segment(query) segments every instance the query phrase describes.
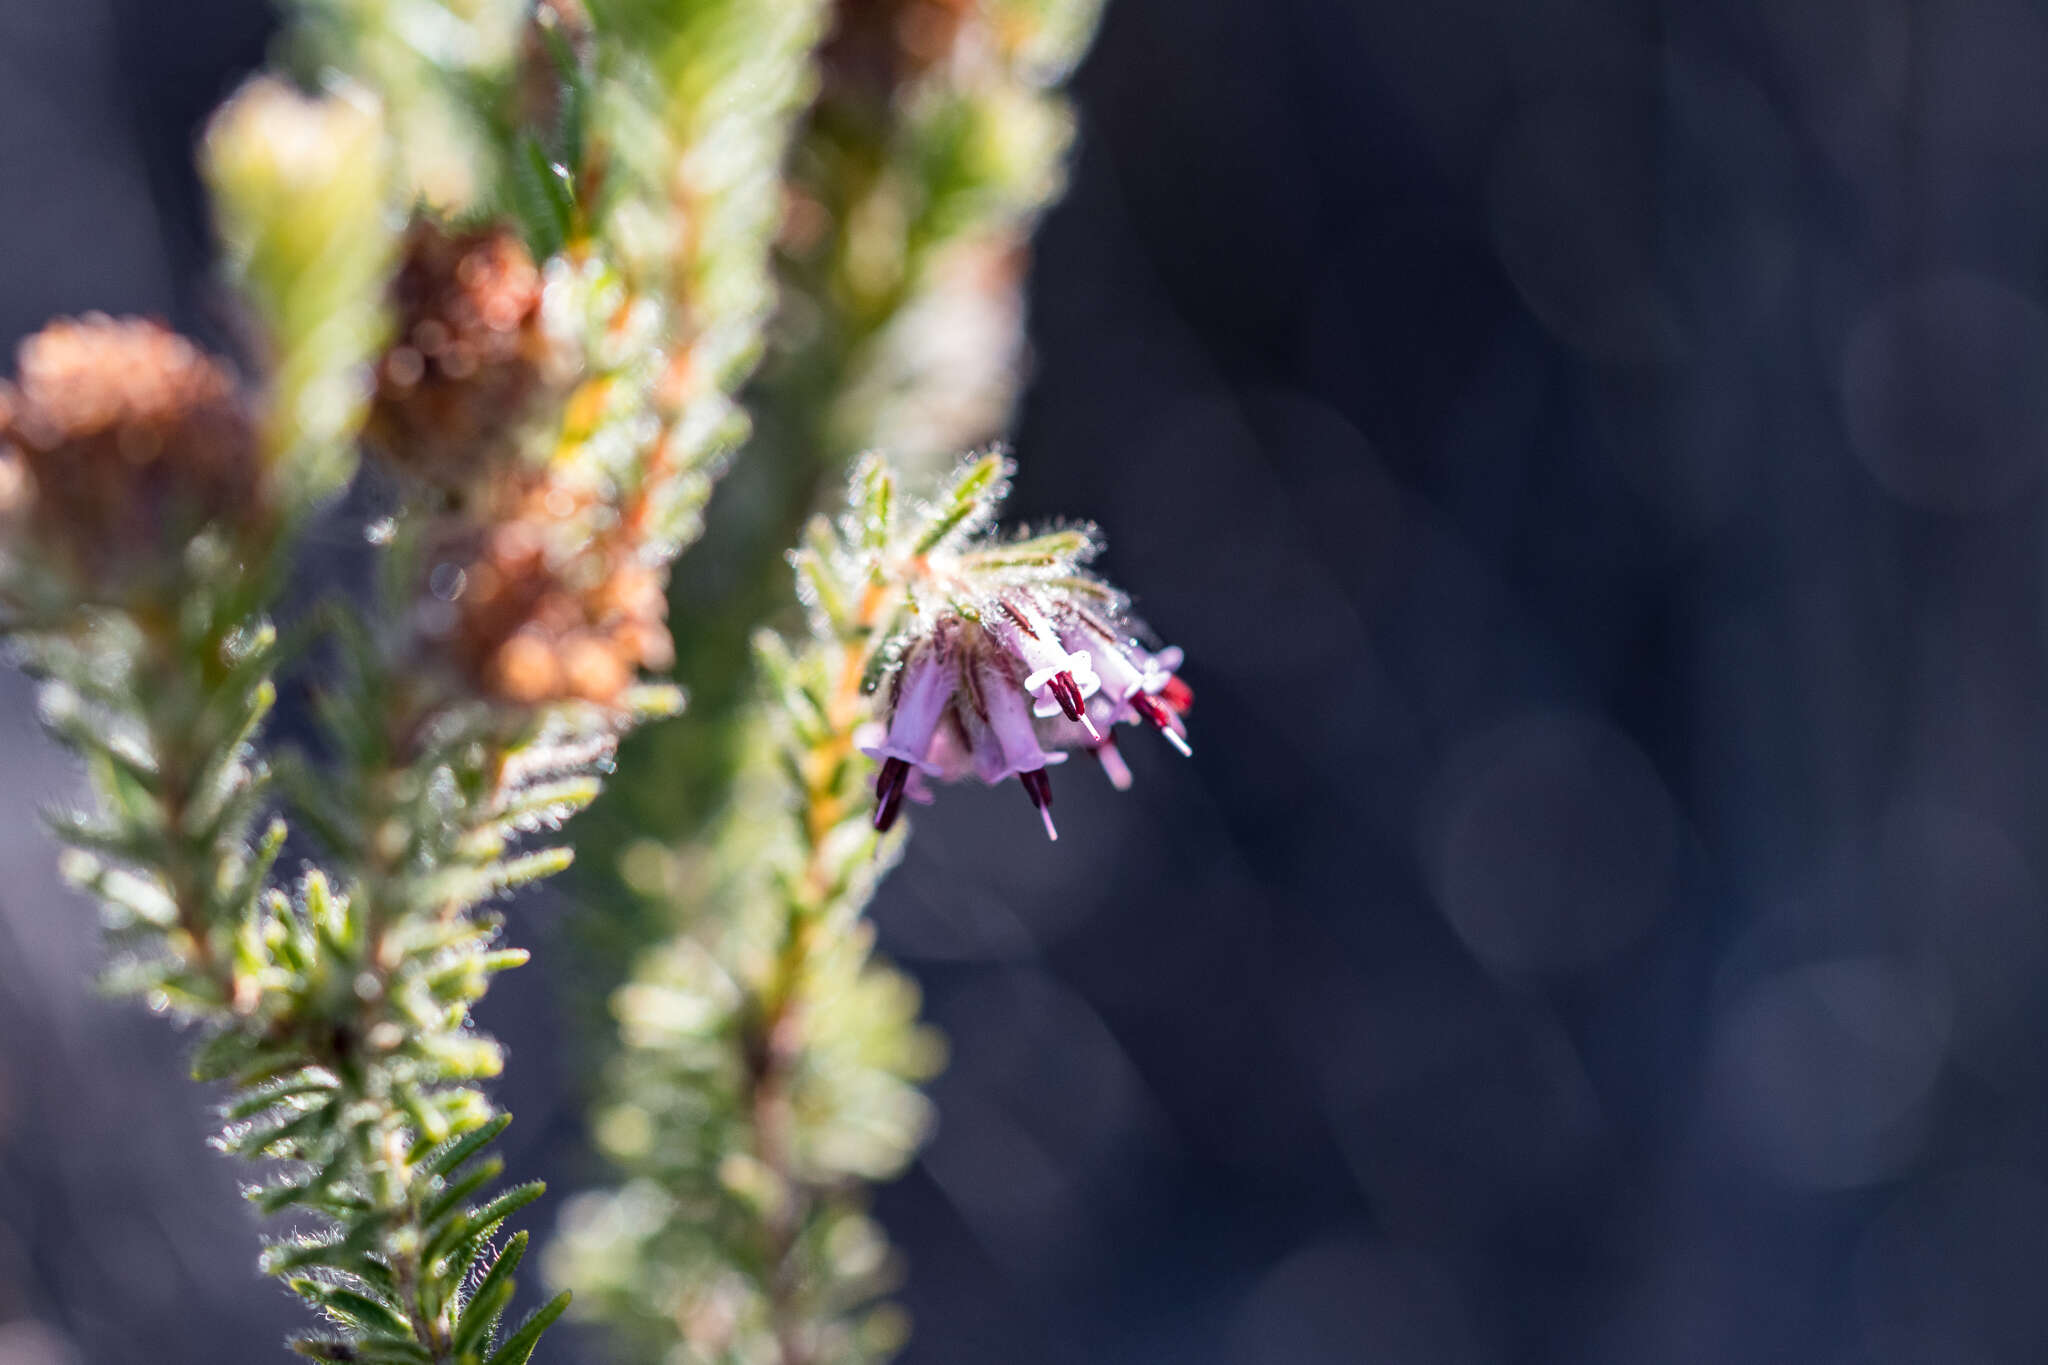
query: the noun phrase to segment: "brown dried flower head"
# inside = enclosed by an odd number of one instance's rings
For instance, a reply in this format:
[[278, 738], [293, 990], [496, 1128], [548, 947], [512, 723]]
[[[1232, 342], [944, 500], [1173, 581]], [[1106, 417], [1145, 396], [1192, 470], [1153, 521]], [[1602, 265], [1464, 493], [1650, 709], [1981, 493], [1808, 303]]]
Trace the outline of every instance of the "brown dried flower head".
[[[575, 529], [588, 523], [589, 498], [544, 482], [521, 498], [516, 511], [435, 559], [453, 605], [442, 644], [467, 685], [489, 699], [522, 706], [573, 699], [615, 705], [642, 669], [665, 669], [673, 658], [661, 573], [603, 540], [579, 534]], [[447, 572], [457, 562], [463, 565], [458, 576]]]
[[973, 0], [840, 0], [835, 7], [834, 28], [821, 56], [827, 88], [833, 92], [887, 105], [901, 89], [943, 62], [954, 50], [974, 6]]
[[376, 395], [364, 431], [371, 449], [393, 465], [449, 491], [461, 490], [508, 462], [517, 430], [547, 386], [551, 350], [541, 323], [542, 277], [518, 236], [502, 227], [453, 235], [430, 221], [418, 220], [407, 234], [403, 264], [391, 288], [400, 332], [378, 366]]
[[16, 383], [0, 387], [0, 456], [25, 535], [38, 549], [98, 588], [113, 589], [177, 557], [191, 537], [213, 522], [249, 530], [266, 522], [266, 481], [256, 429], [228, 368], [159, 322], [94, 315], [53, 322], [20, 344]]

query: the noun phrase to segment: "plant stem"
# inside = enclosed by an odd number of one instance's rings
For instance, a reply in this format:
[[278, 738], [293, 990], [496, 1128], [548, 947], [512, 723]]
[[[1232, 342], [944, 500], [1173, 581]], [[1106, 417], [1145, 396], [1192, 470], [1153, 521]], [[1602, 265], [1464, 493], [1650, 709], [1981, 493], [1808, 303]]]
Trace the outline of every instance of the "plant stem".
[[832, 776], [852, 751], [853, 731], [860, 718], [860, 689], [867, 637], [884, 615], [891, 595], [872, 586], [863, 594], [853, 633], [835, 646], [841, 653], [823, 735], [802, 758], [804, 781], [802, 821], [807, 853], [799, 894], [789, 896], [769, 977], [759, 989], [747, 1046], [749, 1091], [746, 1097], [756, 1159], [773, 1175], [776, 1198], [764, 1222], [764, 1290], [781, 1365], [810, 1365], [810, 1351], [802, 1336], [800, 1276], [792, 1258], [813, 1198], [796, 1165], [792, 1086], [803, 1049], [802, 985], [831, 889], [825, 839], [846, 815]]
[[188, 829], [196, 780], [208, 761], [205, 751], [209, 738], [195, 722], [209, 709], [222, 680], [227, 642], [233, 631], [211, 622], [194, 655], [179, 635], [175, 607], [137, 610], [131, 617], [143, 639], [130, 685], [157, 769], [159, 811], [167, 856], [160, 872], [175, 908], [178, 927], [188, 943], [187, 964], [208, 982], [222, 1007], [244, 1016], [255, 1007], [254, 991], [243, 989], [213, 941], [208, 889], [218, 881], [220, 852], [193, 840]]

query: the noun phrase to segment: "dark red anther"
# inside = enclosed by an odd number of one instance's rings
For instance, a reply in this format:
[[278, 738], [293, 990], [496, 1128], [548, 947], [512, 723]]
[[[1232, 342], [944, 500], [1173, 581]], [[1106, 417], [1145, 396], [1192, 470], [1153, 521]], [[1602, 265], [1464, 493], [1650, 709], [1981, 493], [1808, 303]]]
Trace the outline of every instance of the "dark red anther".
[[1130, 704], [1135, 711], [1158, 730], [1164, 738], [1185, 756], [1191, 756], [1191, 750], [1179, 727], [1175, 717], [1159, 699], [1149, 694], [1141, 692], [1130, 698]]
[[1080, 721], [1084, 713], [1082, 700], [1077, 683], [1071, 671], [1054, 674], [1050, 681], [1051, 690], [1069, 721]]
[[1081, 692], [1077, 681], [1071, 672], [1062, 672], [1052, 676], [1048, 683], [1048, 687], [1068, 720], [1081, 724], [1091, 738], [1101, 738], [1098, 729], [1087, 713], [1085, 700]]
[[1019, 778], [1033, 804], [1040, 812], [1049, 840], [1056, 840], [1058, 836], [1050, 811], [1052, 797], [1049, 779], [1044, 767], [1018, 773]]
[[1191, 709], [1193, 697], [1191, 688], [1177, 676], [1170, 676], [1157, 693], [1158, 698], [1162, 705], [1176, 714], [1184, 714]]
[[873, 819], [874, 829], [884, 833], [892, 828], [898, 817], [910, 774], [910, 765], [903, 759], [892, 757], [885, 760], [878, 776], [876, 787], [877, 803]]
[[1135, 711], [1156, 728], [1163, 730], [1171, 729], [1172, 719], [1167, 707], [1156, 697], [1148, 693], [1138, 692], [1131, 697], [1130, 704]]

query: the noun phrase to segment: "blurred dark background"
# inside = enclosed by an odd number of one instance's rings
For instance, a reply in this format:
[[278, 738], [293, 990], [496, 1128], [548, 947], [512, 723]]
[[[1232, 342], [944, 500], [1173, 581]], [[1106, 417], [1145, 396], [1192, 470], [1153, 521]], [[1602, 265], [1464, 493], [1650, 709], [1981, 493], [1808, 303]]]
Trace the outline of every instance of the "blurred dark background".
[[[1079, 84], [1085, 129], [1071, 195], [1044, 226], [1031, 297], [1037, 376], [1019, 426], [1019, 515], [1091, 514], [1112, 533], [1109, 569], [1191, 661], [1195, 760], [1133, 740], [1139, 787], [1120, 798], [1079, 772], [1060, 785], [1063, 840], [1049, 849], [1014, 792], [961, 792], [936, 807], [878, 907], [886, 948], [918, 974], [954, 1049], [936, 1142], [879, 1206], [910, 1263], [911, 1363], [1874, 1365], [2048, 1360], [2048, 950], [2043, 466], [2048, 453], [2048, 7], [2014, 0], [1266, 0], [1116, 0]], [[251, 1272], [255, 1236], [168, 1029], [89, 990], [96, 949], [89, 910], [58, 888], [34, 808], [76, 791], [76, 775], [36, 736], [28, 688], [7, 674], [0, 706], [0, 1365], [265, 1360], [298, 1311]], [[0, 340], [82, 308], [151, 312], [218, 333], [189, 146], [200, 118], [261, 57], [271, 21], [259, 0], [0, 0]], [[598, 1174], [579, 1149], [574, 1050], [547, 978], [563, 902], [515, 906], [515, 936], [543, 951], [490, 997], [483, 1021], [511, 1043], [509, 1163], [568, 1190]], [[597, 1339], [563, 1335], [548, 1358], [599, 1361]]]

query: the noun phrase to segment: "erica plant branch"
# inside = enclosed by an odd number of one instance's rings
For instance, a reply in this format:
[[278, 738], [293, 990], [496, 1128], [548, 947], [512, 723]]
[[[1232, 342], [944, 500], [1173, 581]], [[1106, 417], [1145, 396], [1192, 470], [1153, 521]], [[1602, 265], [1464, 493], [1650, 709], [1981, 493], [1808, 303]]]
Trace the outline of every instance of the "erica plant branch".
[[[750, 366], [763, 313], [779, 139], [801, 99], [816, 12], [801, 5], [719, 6], [694, 0], [613, 0], [596, 16], [571, 3], [308, 0], [289, 46], [322, 95], [256, 80], [214, 122], [206, 153], [230, 274], [249, 307], [253, 386], [159, 325], [94, 318], [53, 325], [23, 348], [18, 381], [0, 396], [5, 625], [22, 661], [42, 676], [50, 728], [86, 758], [95, 809], [57, 820], [72, 877], [102, 900], [118, 952], [114, 980], [201, 1026], [195, 1072], [230, 1088], [219, 1146], [264, 1168], [253, 1202], [310, 1219], [262, 1257], [324, 1320], [293, 1346], [316, 1359], [518, 1365], [568, 1300], [562, 1295], [516, 1327], [504, 1321], [527, 1238], [503, 1230], [540, 1184], [493, 1189], [501, 1165], [487, 1148], [509, 1121], [481, 1087], [504, 1060], [470, 1015], [496, 972], [521, 963], [490, 901], [568, 863], [567, 848], [529, 845], [594, 798], [619, 736], [680, 700], [637, 674], [666, 663], [665, 566], [694, 533], [711, 478], [744, 428], [731, 394]], [[378, 581], [309, 615], [284, 649], [268, 618], [297, 562], [301, 531], [352, 480], [359, 431], [379, 470]], [[273, 755], [261, 734], [277, 671], [296, 657], [308, 672], [323, 740], [313, 755]], [[289, 836], [282, 809], [327, 863], [281, 886], [270, 873]]]
[[155, 324], [94, 319], [53, 325], [24, 346], [3, 434], [16, 505], [5, 588], [17, 647], [41, 676], [51, 728], [86, 757], [96, 809], [58, 820], [72, 877], [102, 900], [120, 953], [112, 980], [202, 1025], [195, 1074], [230, 1084], [220, 1147], [268, 1168], [250, 1197], [265, 1212], [301, 1211], [315, 1221], [262, 1256], [329, 1324], [294, 1341], [302, 1354], [338, 1360], [523, 1362], [559, 1302], [510, 1332], [499, 1331], [524, 1241], [494, 1242], [504, 1219], [541, 1192], [536, 1184], [488, 1194], [499, 1164], [481, 1151], [505, 1124], [475, 1083], [499, 1069], [497, 1047], [468, 1030], [468, 1011], [492, 974], [524, 957], [495, 947], [496, 918], [471, 912], [483, 896], [545, 867], [459, 846], [447, 810], [395, 810], [411, 786], [489, 792], [467, 777], [478, 749], [420, 743], [417, 732], [341, 723], [381, 711], [371, 666], [345, 670], [329, 710], [337, 740], [322, 821], [335, 875], [310, 870], [288, 891], [268, 876], [287, 835], [281, 819], [249, 837], [271, 803], [261, 730], [283, 654], [268, 619], [305, 521], [348, 478], [367, 365], [381, 341], [383, 281], [390, 253], [382, 136], [374, 100], [360, 90], [314, 100], [259, 81], [221, 113], [208, 138], [208, 164], [232, 267], [260, 327], [264, 386], [245, 394], [226, 368]]
[[[984, 527], [1007, 480], [1002, 460], [978, 461], [940, 498], [932, 545], [886, 540], [914, 522], [892, 506], [897, 474], [874, 460], [861, 465], [849, 522], [814, 525], [798, 557], [813, 633], [793, 645], [761, 635], [751, 678], [737, 646], [760, 622], [790, 615], [784, 549], [856, 450], [880, 445], [921, 484], [957, 449], [991, 440], [1005, 422], [1023, 370], [1021, 272], [1030, 225], [1059, 189], [1072, 120], [1059, 86], [1085, 48], [1099, 10], [1095, 0], [841, 0], [820, 58], [821, 90], [798, 135], [785, 189], [777, 350], [753, 396], [760, 427], [700, 574], [682, 576], [679, 675], [693, 690], [693, 715], [628, 757], [599, 847], [623, 845], [624, 894], [608, 896], [613, 937], [654, 942], [615, 1001], [623, 1043], [595, 1126], [601, 1143], [632, 1178], [618, 1193], [580, 1201], [556, 1256], [555, 1271], [645, 1359], [851, 1361], [889, 1355], [902, 1332], [896, 1315], [873, 1304], [895, 1273], [884, 1240], [861, 1215], [865, 1184], [899, 1172], [926, 1127], [916, 1083], [937, 1066], [937, 1044], [915, 1022], [916, 996], [906, 979], [873, 961], [862, 909], [893, 854], [896, 813], [934, 778], [956, 776], [964, 747], [929, 716], [938, 672], [979, 690], [985, 670], [957, 655], [966, 636], [948, 626], [905, 668], [907, 610], [930, 610], [939, 579], [918, 585], [930, 550]], [[1083, 666], [1053, 669], [1054, 691], [1114, 776], [1129, 780], [1085, 694], [1102, 683]], [[911, 720], [876, 735], [877, 686], [915, 677]], [[984, 759], [1000, 777], [1014, 771], [1053, 830], [1045, 769]], [[1065, 532], [1045, 543], [1077, 561], [1093, 542]], [[997, 729], [1016, 742], [1019, 706], [1002, 703]], [[1108, 594], [1091, 617], [1112, 632], [1120, 604]], [[867, 748], [923, 742], [915, 760]], [[1040, 613], [1063, 662], [1088, 646], [1060, 642]], [[699, 584], [716, 584], [716, 610], [705, 611]], [[680, 831], [673, 849], [647, 835]], [[1146, 657], [1160, 680], [1172, 660]], [[1004, 682], [1017, 688], [1043, 661]]]
[[[857, 770], [855, 743], [866, 709], [862, 692], [873, 635], [890, 606], [889, 594], [871, 583], [844, 618], [830, 620], [811, 646], [814, 658], [800, 659], [773, 633], [756, 642], [763, 669], [806, 712], [808, 723], [792, 723], [780, 738], [784, 759], [798, 783], [799, 872], [784, 892], [780, 930], [770, 942], [769, 972], [738, 1024], [744, 1079], [741, 1105], [752, 1130], [753, 1151], [778, 1193], [761, 1218], [762, 1276], [771, 1331], [783, 1362], [810, 1362], [816, 1318], [832, 1309], [817, 1293], [832, 1282], [798, 1259], [800, 1238], [821, 1202], [833, 1197], [833, 1189], [810, 1178], [798, 1155], [798, 1100], [806, 1063], [807, 1003], [821, 936], [842, 930], [866, 900], [866, 883], [843, 860], [865, 842], [853, 832], [866, 807], [863, 789], [848, 790], [847, 774]], [[933, 1040], [907, 1027], [913, 1016], [897, 1019], [896, 1067], [868, 1080], [915, 1082], [937, 1058]], [[889, 992], [895, 983], [878, 968], [867, 967], [863, 984]], [[918, 1105], [897, 1094], [903, 1116], [915, 1115]], [[886, 1333], [894, 1324], [886, 1317], [878, 1325]], [[857, 1302], [861, 1284], [846, 1306]]]
[[874, 1302], [893, 1278], [885, 1243], [864, 1216], [865, 1184], [896, 1173], [922, 1138], [927, 1110], [915, 1087], [939, 1060], [934, 1039], [916, 1023], [917, 994], [904, 977], [875, 961], [864, 910], [902, 841], [901, 802], [930, 800], [931, 784], [973, 776], [995, 784], [1015, 777], [1051, 832], [1049, 768], [1077, 748], [1097, 756], [1118, 786], [1129, 780], [1110, 737], [1119, 722], [1158, 728], [1182, 745], [1187, 692], [1173, 672], [1179, 656], [1141, 644], [1120, 595], [1085, 570], [1097, 541], [1085, 527], [1000, 539], [988, 530], [1008, 485], [1008, 460], [995, 454], [969, 461], [927, 501], [908, 498], [885, 461], [859, 461], [841, 518], [814, 522], [794, 560], [809, 631], [795, 641], [762, 636], [760, 728], [735, 810], [718, 833], [710, 903], [669, 943], [648, 956], [616, 1001], [624, 1040], [598, 1136], [631, 1179], [615, 1192], [580, 1197], [569, 1209], [556, 1270], [647, 1359], [855, 1362], [887, 1356], [901, 1339], [900, 1319]]
[[[47, 679], [40, 702], [50, 730], [85, 756], [99, 810], [51, 817], [56, 830], [74, 849], [66, 871], [102, 894], [122, 957], [118, 979], [161, 1005], [222, 1015], [251, 1011], [258, 985], [236, 953], [238, 920], [263, 885], [262, 859], [249, 857], [247, 833], [262, 802], [267, 773], [243, 749], [269, 709], [275, 634], [262, 614], [270, 595], [263, 566], [273, 513], [253, 425], [226, 369], [156, 324], [93, 317], [54, 325], [22, 346], [17, 385], [0, 396], [0, 440], [10, 495], [8, 616], [22, 660]], [[154, 456], [136, 470], [127, 451], [146, 442]], [[184, 546], [182, 537], [214, 521], [218, 533]], [[211, 590], [186, 592], [188, 567]]]
[[[907, 470], [935, 478], [958, 453], [1001, 438], [1025, 370], [1022, 289], [1032, 226], [1061, 190], [1074, 120], [1062, 86], [1092, 36], [1101, 0], [835, 0], [819, 62], [818, 94], [799, 125], [784, 179], [777, 259], [780, 296], [768, 360], [747, 398], [757, 428], [703, 554], [678, 575], [677, 610], [689, 614], [675, 673], [692, 694], [692, 718], [640, 746], [647, 761], [623, 763], [611, 819], [593, 836], [592, 853], [652, 832], [697, 839], [728, 794], [750, 697], [747, 639], [786, 607], [785, 555], [807, 518], [833, 495], [852, 457], [866, 449], [884, 449]], [[633, 897], [611, 897], [610, 920], [624, 923], [640, 905]], [[641, 932], [641, 945], [664, 932], [658, 910]]]
[[[865, 1216], [866, 1185], [899, 1172], [929, 1124], [919, 1086], [940, 1061], [909, 981], [875, 960], [864, 909], [903, 843], [902, 810], [948, 780], [1018, 781], [1053, 838], [1051, 766], [1082, 749], [1125, 785], [1111, 732], [1146, 724], [1186, 751], [1177, 653], [1145, 644], [1120, 595], [1087, 571], [1097, 539], [1084, 527], [1000, 539], [990, 530], [1011, 473], [1006, 456], [969, 458], [942, 484], [869, 456], [856, 462], [843, 513], [801, 529], [793, 600], [776, 558], [857, 444], [889, 440], [915, 469], [1000, 424], [1020, 364], [1017, 257], [1031, 218], [1055, 193], [1069, 122], [1057, 88], [1094, 22], [1087, 0], [294, 0], [279, 75], [255, 78], [214, 119], [203, 150], [229, 280], [245, 309], [239, 370], [157, 323], [93, 317], [53, 323], [27, 342], [0, 397], [0, 632], [42, 684], [42, 716], [86, 766], [87, 809], [53, 816], [67, 872], [104, 910], [115, 985], [196, 1027], [195, 1073], [222, 1093], [221, 1149], [253, 1164], [252, 1203], [295, 1222], [260, 1257], [317, 1315], [292, 1348], [314, 1359], [430, 1365], [525, 1365], [569, 1294], [509, 1321], [537, 1181], [502, 1186], [492, 1144], [510, 1121], [485, 1089], [506, 1059], [472, 1017], [496, 973], [521, 964], [496, 902], [571, 860], [555, 831], [595, 799], [627, 734], [678, 709], [667, 576], [750, 423], [740, 403], [781, 287], [785, 342], [762, 404], [753, 517], [716, 593], [680, 592], [684, 663], [715, 657], [771, 617], [803, 621], [704, 673], [716, 739], [658, 779], [689, 787], [693, 846], [635, 840], [625, 870], [660, 929], [635, 919], [622, 937], [651, 945], [616, 998], [621, 1036], [597, 1130], [626, 1183], [580, 1202], [555, 1268], [647, 1360], [828, 1365], [883, 1357], [903, 1338], [887, 1242]], [[374, 581], [306, 583], [308, 526], [335, 527], [365, 503]], [[317, 740], [280, 751], [264, 731], [283, 676], [312, 698]]]
[[1075, 119], [1061, 86], [1089, 45], [1101, 0], [842, 0], [823, 61], [824, 85], [792, 162], [790, 224], [783, 240], [784, 274], [792, 289], [787, 362], [773, 370], [764, 401], [823, 458], [812, 478], [830, 484], [858, 450], [880, 447], [933, 476], [961, 449], [992, 440], [1004, 427], [1024, 369], [1021, 285], [1035, 219], [1062, 190]]

